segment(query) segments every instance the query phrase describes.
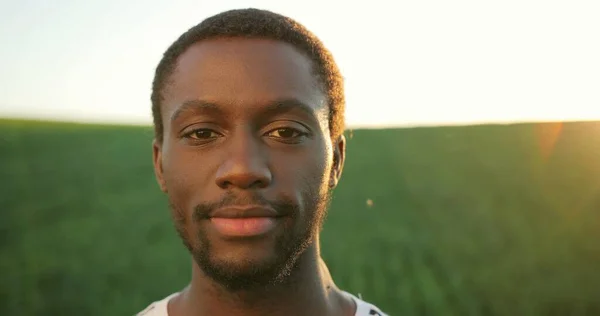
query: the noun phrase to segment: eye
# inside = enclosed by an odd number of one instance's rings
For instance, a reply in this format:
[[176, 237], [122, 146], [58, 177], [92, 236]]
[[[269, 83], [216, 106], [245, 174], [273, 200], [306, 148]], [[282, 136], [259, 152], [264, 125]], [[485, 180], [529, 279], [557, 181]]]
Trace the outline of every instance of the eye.
[[302, 143], [309, 134], [309, 133], [302, 130], [296, 128], [286, 127], [278, 128], [269, 131], [264, 135], [274, 140], [282, 143], [291, 144], [298, 144]]
[[184, 135], [184, 137], [199, 140], [208, 140], [220, 137], [222, 135], [210, 129], [196, 129]]
[[289, 139], [298, 138], [306, 135], [306, 133], [304, 133], [296, 129], [292, 128], [280, 128], [273, 130], [266, 134], [270, 137], [284, 139]]

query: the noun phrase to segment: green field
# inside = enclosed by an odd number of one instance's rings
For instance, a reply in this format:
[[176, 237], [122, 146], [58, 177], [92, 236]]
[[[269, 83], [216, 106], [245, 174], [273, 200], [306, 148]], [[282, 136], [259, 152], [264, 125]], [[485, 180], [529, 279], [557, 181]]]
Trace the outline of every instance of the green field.
[[[555, 124], [532, 124], [373, 130], [356, 130], [349, 134], [346, 168], [322, 236], [323, 255], [340, 287], [373, 302], [392, 315], [600, 315], [600, 123], [566, 123], [553, 144]], [[150, 303], [184, 287], [190, 276], [190, 259], [172, 228], [165, 198], [155, 183], [151, 162], [151, 127], [106, 126], [10, 121], [0, 121], [0, 208], [0, 315], [132, 315]]]

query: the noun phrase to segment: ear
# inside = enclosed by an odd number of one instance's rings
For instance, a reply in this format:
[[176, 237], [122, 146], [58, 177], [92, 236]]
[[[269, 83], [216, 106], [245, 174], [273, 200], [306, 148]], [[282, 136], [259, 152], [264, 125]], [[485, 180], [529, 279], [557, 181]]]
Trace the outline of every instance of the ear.
[[158, 183], [161, 190], [166, 193], [167, 191], [166, 185], [163, 174], [162, 151], [162, 144], [154, 138], [153, 145], [153, 162], [155, 174]]
[[346, 140], [344, 135], [341, 135], [333, 145], [333, 163], [331, 171], [330, 178], [329, 187], [333, 189], [337, 186], [343, 170], [345, 159]]

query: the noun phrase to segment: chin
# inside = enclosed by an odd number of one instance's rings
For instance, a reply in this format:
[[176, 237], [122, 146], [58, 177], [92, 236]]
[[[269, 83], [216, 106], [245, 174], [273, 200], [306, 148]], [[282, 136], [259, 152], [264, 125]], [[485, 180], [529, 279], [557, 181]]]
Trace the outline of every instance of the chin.
[[195, 256], [195, 261], [205, 274], [222, 286], [230, 290], [237, 291], [251, 290], [257, 288], [275, 284], [282, 283], [289, 274], [293, 265], [288, 264], [287, 257], [265, 256], [260, 256], [256, 255], [250, 256], [240, 256], [240, 257], [229, 255], [225, 258], [221, 258], [209, 255], [208, 257], [204, 256]]
[[217, 283], [232, 291], [241, 291], [264, 287], [270, 285], [285, 283], [291, 273], [294, 269], [299, 258], [308, 247], [310, 238], [293, 238], [289, 235], [284, 235], [277, 238], [270, 238], [254, 240], [238, 241], [231, 243], [215, 240], [205, 239], [201, 247], [195, 248], [192, 253], [196, 263], [203, 272]]

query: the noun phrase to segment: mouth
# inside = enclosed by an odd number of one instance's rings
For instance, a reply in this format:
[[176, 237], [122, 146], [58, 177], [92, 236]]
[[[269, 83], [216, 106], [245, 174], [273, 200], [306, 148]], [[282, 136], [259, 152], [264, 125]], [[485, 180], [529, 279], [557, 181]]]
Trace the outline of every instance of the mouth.
[[237, 206], [217, 209], [209, 215], [209, 220], [217, 232], [222, 235], [228, 237], [249, 237], [263, 235], [268, 233], [274, 229], [282, 216], [273, 209], [268, 207], [256, 206]]

